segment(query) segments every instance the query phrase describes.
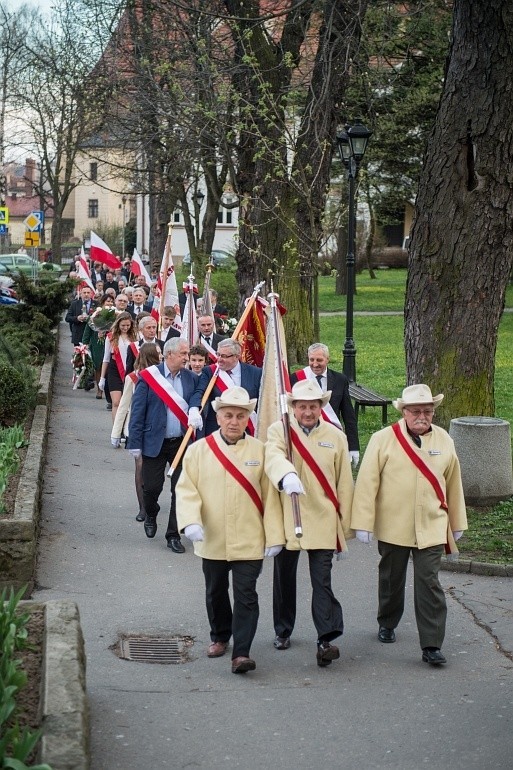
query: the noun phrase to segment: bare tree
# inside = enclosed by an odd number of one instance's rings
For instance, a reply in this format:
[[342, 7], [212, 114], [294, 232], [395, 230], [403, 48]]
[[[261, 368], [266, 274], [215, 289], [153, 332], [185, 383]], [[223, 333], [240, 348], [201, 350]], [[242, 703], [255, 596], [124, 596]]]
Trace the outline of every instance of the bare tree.
[[513, 6], [500, 0], [455, 0], [452, 39], [444, 88], [434, 129], [429, 142], [416, 205], [416, 218], [412, 233], [405, 316], [405, 339], [408, 383], [427, 382], [433, 390], [445, 393], [440, 416], [445, 424], [455, 415], [494, 415], [494, 366], [498, 329], [504, 305], [505, 291], [513, 261], [513, 162], [511, 154], [513, 143], [510, 96], [513, 68], [512, 46]]

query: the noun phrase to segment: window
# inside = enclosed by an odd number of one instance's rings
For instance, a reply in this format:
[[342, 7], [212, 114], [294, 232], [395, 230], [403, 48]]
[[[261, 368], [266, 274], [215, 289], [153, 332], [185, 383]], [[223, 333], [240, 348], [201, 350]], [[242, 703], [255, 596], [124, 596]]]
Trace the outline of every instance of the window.
[[89, 177], [91, 181], [97, 181], [98, 170], [98, 166], [97, 162], [91, 162], [90, 165], [90, 177]]
[[220, 224], [231, 225], [233, 222], [233, 212], [224, 208], [220, 208], [217, 215], [217, 223]]
[[181, 212], [179, 209], [175, 209], [173, 213], [173, 221], [175, 224], [179, 224], [181, 221]]
[[98, 218], [99, 212], [98, 199], [89, 199], [88, 204], [88, 217], [91, 218]]

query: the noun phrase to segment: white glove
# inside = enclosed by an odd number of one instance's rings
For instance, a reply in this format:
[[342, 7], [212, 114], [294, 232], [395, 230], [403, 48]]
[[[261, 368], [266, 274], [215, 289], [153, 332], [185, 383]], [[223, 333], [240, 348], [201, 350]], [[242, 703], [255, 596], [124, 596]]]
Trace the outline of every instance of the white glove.
[[286, 494], [291, 495], [292, 493], [303, 494], [305, 493], [304, 488], [297, 474], [292, 472], [285, 474], [282, 480], [282, 487]]
[[142, 450], [140, 449], [128, 449], [129, 453], [136, 459], [137, 459], [141, 456], [142, 452]]
[[453, 533], [453, 537], [455, 541], [459, 540], [463, 534], [463, 531], [454, 531]]
[[265, 548], [264, 552], [264, 556], [267, 557], [274, 557], [278, 555], [282, 550], [283, 546], [281, 545], [277, 545]]
[[356, 530], [356, 536], [359, 541], [363, 543], [367, 544], [371, 542], [373, 538], [373, 533], [368, 531]]
[[120, 447], [121, 439], [119, 438], [112, 438], [111, 436], [111, 443], [113, 447], [118, 448]]
[[355, 468], [359, 464], [360, 455], [359, 451], [349, 451], [349, 455], [352, 463]]
[[99, 381], [98, 384], [98, 388], [102, 391], [104, 391], [105, 390], [106, 380], [103, 376]]
[[201, 430], [203, 426], [203, 420], [197, 407], [190, 407], [188, 415], [188, 426], [193, 428], [196, 430]]
[[184, 535], [192, 542], [199, 542], [204, 540], [204, 531], [202, 526], [197, 524], [192, 524], [184, 527]]

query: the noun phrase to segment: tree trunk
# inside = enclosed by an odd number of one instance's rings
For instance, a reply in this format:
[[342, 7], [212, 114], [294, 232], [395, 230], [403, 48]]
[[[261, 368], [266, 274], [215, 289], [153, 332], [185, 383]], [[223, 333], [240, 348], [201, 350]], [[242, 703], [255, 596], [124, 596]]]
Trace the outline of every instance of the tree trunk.
[[498, 329], [513, 258], [513, 232], [511, 225], [513, 214], [513, 162], [511, 151], [513, 144], [510, 98], [513, 69], [511, 31], [513, 27], [513, 6], [500, 0], [457, 0], [454, 4], [453, 37], [445, 84], [435, 125], [428, 147], [416, 205], [416, 217], [412, 234], [405, 314], [405, 341], [408, 384], [426, 382], [435, 393], [444, 392], [445, 398], [437, 415], [445, 427], [453, 416], [494, 415], [494, 364]]

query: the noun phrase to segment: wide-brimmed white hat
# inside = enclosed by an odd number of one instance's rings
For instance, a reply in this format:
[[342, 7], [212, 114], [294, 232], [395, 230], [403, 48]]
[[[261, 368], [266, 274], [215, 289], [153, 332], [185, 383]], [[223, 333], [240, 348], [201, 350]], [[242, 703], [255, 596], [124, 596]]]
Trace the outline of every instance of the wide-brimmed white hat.
[[433, 404], [435, 407], [439, 405], [444, 397], [443, 393], [436, 396], [433, 396], [429, 387], [424, 384], [418, 384], [405, 387], [402, 393], [402, 397], [392, 401], [394, 407], [399, 411], [408, 406], [417, 405]]
[[254, 411], [257, 402], [256, 398], [250, 400], [248, 392], [244, 388], [235, 386], [227, 389], [211, 403], [215, 412], [224, 407], [232, 407], [245, 409], [250, 413]]
[[321, 402], [321, 406], [326, 406], [330, 399], [332, 391], [327, 391], [324, 394], [317, 381], [307, 379], [305, 380], [300, 380], [293, 385], [291, 394], [287, 393], [287, 404], [292, 405], [294, 401], [305, 400], [310, 401], [317, 400]]

